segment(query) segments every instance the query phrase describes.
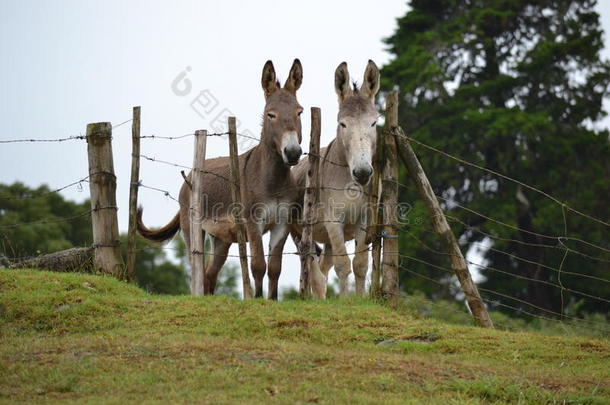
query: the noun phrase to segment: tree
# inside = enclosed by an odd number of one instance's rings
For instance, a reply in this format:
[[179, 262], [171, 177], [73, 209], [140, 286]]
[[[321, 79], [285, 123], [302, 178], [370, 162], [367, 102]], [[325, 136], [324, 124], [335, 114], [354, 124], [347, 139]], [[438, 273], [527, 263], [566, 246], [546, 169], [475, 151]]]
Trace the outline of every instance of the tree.
[[89, 200], [79, 203], [65, 200], [60, 194], [51, 192], [49, 188], [45, 185], [32, 189], [19, 182], [9, 185], [0, 184], [0, 253], [10, 258], [39, 255], [73, 247], [89, 246], [92, 242], [92, 235], [90, 215], [90, 204]]
[[[398, 20], [398, 29], [386, 42], [394, 58], [381, 70], [385, 89], [398, 87], [401, 99], [399, 122], [410, 136], [424, 143], [546, 191], [575, 209], [606, 221], [610, 218], [610, 145], [608, 131], [599, 129], [596, 124], [605, 114], [602, 104], [610, 83], [610, 63], [599, 58], [603, 43], [595, 0], [412, 0], [411, 11]], [[453, 220], [452, 225], [467, 250], [491, 240], [493, 249], [483, 249], [488, 268], [480, 270], [485, 279], [480, 286], [497, 293], [482, 292], [488, 300], [533, 312], [563, 312], [569, 304], [584, 311], [609, 312], [608, 303], [556, 288], [560, 285], [602, 298], [610, 296], [610, 284], [584, 277], [579, 274], [608, 279], [610, 234], [607, 226], [579, 215], [542, 195], [499, 176], [458, 162], [414, 144], [437, 194]], [[429, 220], [410, 225], [401, 240], [401, 251], [408, 255], [447, 268], [447, 258], [433, 251], [441, 249], [430, 233]], [[453, 285], [448, 274], [411, 259], [404, 259], [402, 265], [410, 270], [433, 277], [448, 285]], [[425, 282], [427, 295], [438, 295], [439, 288], [403, 271], [402, 284], [408, 290]], [[603, 249], [573, 240], [558, 240], [540, 235], [566, 236], [592, 242]], [[414, 191], [404, 189], [401, 196], [402, 201], [417, 201]], [[507, 223], [509, 227], [459, 207], [465, 206], [490, 218]], [[426, 218], [416, 203], [412, 218]], [[566, 251], [565, 246], [591, 257]], [[550, 268], [577, 274], [563, 274]], [[488, 239], [481, 231], [494, 236]]]

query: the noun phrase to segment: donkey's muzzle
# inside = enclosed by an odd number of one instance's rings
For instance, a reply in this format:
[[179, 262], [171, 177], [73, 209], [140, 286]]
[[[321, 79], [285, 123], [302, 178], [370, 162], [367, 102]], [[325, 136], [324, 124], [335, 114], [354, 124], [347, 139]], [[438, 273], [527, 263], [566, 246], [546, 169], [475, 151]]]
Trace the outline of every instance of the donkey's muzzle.
[[286, 158], [286, 163], [292, 166], [297, 164], [302, 154], [302, 150], [300, 146], [296, 145], [298, 146], [293, 146], [285, 147], [283, 153], [284, 151], [284, 155]]
[[361, 166], [352, 170], [352, 174], [354, 179], [360, 184], [362, 185], [366, 185], [369, 181], [373, 170], [371, 165], [366, 165], [368, 166]]

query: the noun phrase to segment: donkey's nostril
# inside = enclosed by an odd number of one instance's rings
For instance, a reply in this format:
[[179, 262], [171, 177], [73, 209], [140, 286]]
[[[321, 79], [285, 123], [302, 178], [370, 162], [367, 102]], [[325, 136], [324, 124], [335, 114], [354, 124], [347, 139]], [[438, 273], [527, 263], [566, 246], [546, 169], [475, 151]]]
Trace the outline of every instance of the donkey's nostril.
[[367, 183], [372, 173], [372, 166], [368, 165], [368, 166], [359, 167], [355, 169], [352, 170], [352, 174], [355, 179], [360, 183], [363, 184]]
[[300, 146], [294, 146], [292, 147], [285, 147], [284, 149], [284, 153], [289, 164], [296, 164], [302, 154], [302, 150]]

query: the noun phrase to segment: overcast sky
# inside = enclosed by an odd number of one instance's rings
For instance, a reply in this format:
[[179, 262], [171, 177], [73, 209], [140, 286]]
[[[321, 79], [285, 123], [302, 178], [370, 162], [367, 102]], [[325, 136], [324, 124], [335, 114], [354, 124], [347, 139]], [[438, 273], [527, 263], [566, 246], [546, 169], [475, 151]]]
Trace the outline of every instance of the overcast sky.
[[[304, 146], [309, 136], [309, 106], [322, 107], [322, 145], [328, 143], [335, 135], [337, 104], [333, 83], [333, 73], [339, 62], [346, 61], [353, 78], [361, 82], [367, 59], [373, 59], [380, 67], [390, 59], [381, 40], [395, 31], [396, 19], [407, 12], [406, 1], [324, 0], [296, 1], [292, 0], [156, 1], [132, 0], [4, 1], [0, 2], [0, 119], [2, 123], [0, 139], [27, 138], [60, 138], [84, 133], [87, 123], [109, 121], [116, 125], [130, 118], [135, 104], [142, 107], [142, 135], [178, 136], [200, 129], [224, 128], [224, 120], [214, 120], [219, 115], [234, 114], [240, 122], [239, 132], [260, 133], [260, 116], [265, 102], [259, 81], [265, 60], [271, 59], [280, 78], [285, 79], [294, 57], [300, 58], [304, 72], [303, 84], [296, 97], [306, 109], [303, 121]], [[88, 175], [85, 141], [60, 143], [8, 144], [0, 145], [0, 183], [10, 183], [18, 180], [32, 186], [45, 183], [54, 189]], [[115, 169], [118, 179], [119, 228], [126, 232], [131, 145], [130, 123], [115, 129], [113, 143]], [[142, 154], [190, 166], [193, 162], [191, 137], [180, 140], [142, 140]], [[138, 201], [145, 207], [144, 222], [150, 226], [160, 226], [168, 222], [178, 209], [177, 203], [157, 192], [141, 188]], [[142, 160], [140, 176], [143, 184], [167, 190], [176, 198], [181, 184], [179, 169]], [[285, 256], [280, 286], [298, 286], [299, 262], [296, 256]], [[207, 157], [228, 155], [227, 139], [209, 138]], [[610, 3], [603, 0], [598, 7], [605, 30], [610, 30]], [[61, 193], [67, 198], [80, 201], [89, 196], [86, 184], [82, 192], [73, 187]], [[211, 103], [196, 110], [190, 105], [195, 99]], [[295, 251], [294, 244], [288, 242], [285, 251]], [[183, 78], [177, 86], [172, 84], [178, 77]], [[235, 245], [230, 253], [238, 254]]]

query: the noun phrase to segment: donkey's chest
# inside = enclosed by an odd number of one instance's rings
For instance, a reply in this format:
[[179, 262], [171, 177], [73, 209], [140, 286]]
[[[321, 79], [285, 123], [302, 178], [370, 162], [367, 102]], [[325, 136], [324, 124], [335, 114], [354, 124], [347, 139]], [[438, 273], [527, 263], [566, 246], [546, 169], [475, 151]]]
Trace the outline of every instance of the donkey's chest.
[[250, 212], [250, 217], [251, 221], [257, 223], [263, 233], [278, 225], [284, 226], [290, 223], [294, 215], [295, 206], [290, 201], [278, 199], [259, 203], [252, 206]]

